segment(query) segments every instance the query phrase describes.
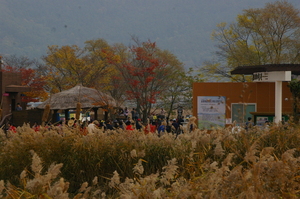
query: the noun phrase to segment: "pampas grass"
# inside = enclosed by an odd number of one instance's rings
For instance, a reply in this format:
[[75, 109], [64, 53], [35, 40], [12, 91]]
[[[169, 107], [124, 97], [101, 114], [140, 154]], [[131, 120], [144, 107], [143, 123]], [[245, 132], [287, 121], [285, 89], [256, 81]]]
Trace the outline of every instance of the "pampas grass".
[[49, 115], [50, 111], [50, 106], [48, 103], [45, 107], [42, 118], [42, 122], [47, 122], [48, 120]]
[[232, 133], [231, 128], [218, 129], [208, 132], [197, 129], [190, 133], [186, 132], [178, 136], [166, 133], [160, 137], [152, 133], [146, 135], [139, 131], [112, 131], [106, 132], [99, 128], [95, 133], [84, 136], [78, 128], [69, 128], [65, 125], [59, 129], [55, 127], [48, 128], [42, 127], [37, 133], [26, 124], [17, 128], [17, 133], [10, 133], [6, 136], [4, 132], [0, 130], [0, 192], [1, 198], [124, 198], [281, 198], [298, 198], [300, 189], [299, 179], [300, 157], [299, 149], [300, 143], [300, 134], [298, 125], [290, 123], [288, 126], [283, 124], [270, 126], [268, 130], [255, 127], [250, 130]]

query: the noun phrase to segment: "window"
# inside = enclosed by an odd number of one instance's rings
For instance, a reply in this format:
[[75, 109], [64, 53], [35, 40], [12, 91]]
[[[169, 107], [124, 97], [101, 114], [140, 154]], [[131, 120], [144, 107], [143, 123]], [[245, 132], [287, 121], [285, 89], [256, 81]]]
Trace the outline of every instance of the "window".
[[231, 106], [231, 114], [232, 114], [231, 118], [233, 123], [235, 120], [237, 125], [241, 125], [245, 123], [246, 122], [248, 117], [252, 117], [253, 116], [249, 113], [252, 112], [256, 112], [256, 104], [254, 103], [232, 103]]

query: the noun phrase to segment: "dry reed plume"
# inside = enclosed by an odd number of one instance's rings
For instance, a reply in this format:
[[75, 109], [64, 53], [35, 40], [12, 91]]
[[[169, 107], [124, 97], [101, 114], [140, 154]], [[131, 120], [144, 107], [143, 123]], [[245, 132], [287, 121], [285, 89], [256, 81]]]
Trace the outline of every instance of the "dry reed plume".
[[60, 127], [53, 127], [49, 129], [42, 127], [39, 132], [34, 132], [28, 124], [17, 128], [17, 133], [8, 132], [7, 136], [1, 131], [0, 166], [0, 188], [1, 198], [244, 198], [300, 198], [299, 190], [300, 162], [299, 151], [300, 141], [299, 126], [292, 124], [287, 126], [283, 125], [272, 126], [267, 130], [256, 127], [247, 132], [243, 130], [233, 134], [231, 128], [218, 129], [208, 132], [197, 129], [190, 133], [186, 132], [177, 137], [171, 134], [165, 134], [159, 137], [155, 134], [147, 134], [137, 131], [130, 132], [124, 131], [104, 131], [100, 129], [95, 133], [84, 136], [78, 128]]

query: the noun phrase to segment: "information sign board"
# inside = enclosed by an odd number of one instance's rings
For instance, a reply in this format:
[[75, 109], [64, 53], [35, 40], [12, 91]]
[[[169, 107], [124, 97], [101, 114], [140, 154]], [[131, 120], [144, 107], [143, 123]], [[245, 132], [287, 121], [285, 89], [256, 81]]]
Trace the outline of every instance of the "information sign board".
[[253, 81], [258, 82], [267, 82], [284, 81], [291, 81], [291, 71], [274, 71], [272, 72], [259, 72], [253, 73]]
[[225, 117], [226, 103], [226, 97], [224, 96], [198, 96], [197, 103], [198, 111], [197, 109], [198, 117], [198, 127], [201, 129], [206, 129], [210, 130], [214, 127], [225, 127], [225, 123], [226, 121]]

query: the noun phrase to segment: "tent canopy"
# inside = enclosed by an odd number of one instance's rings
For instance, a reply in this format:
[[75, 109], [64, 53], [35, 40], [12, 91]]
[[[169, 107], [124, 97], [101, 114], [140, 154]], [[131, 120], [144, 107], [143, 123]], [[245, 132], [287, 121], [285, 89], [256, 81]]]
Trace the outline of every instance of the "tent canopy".
[[114, 98], [97, 90], [92, 88], [84, 87], [82, 85], [78, 85], [68, 90], [67, 90], [51, 95], [51, 97], [37, 107], [37, 108], [42, 109], [44, 109], [48, 103], [50, 105], [50, 109], [55, 110], [57, 110], [76, 109], [78, 101], [80, 104], [81, 102], [81, 108], [91, 108], [112, 107], [116, 107], [117, 104]]

